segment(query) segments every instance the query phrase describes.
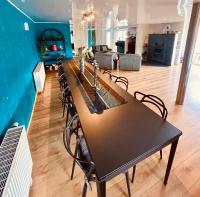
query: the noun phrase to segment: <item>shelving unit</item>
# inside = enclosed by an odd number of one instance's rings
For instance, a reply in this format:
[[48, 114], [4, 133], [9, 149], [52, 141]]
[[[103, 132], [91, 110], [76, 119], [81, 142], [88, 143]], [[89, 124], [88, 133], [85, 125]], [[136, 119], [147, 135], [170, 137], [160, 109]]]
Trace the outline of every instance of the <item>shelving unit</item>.
[[40, 54], [41, 61], [43, 61], [46, 69], [47, 68], [50, 66], [50, 65], [59, 63], [60, 60], [65, 58], [65, 39], [63, 35], [59, 30], [55, 29], [45, 29], [41, 34], [38, 40], [38, 47]]

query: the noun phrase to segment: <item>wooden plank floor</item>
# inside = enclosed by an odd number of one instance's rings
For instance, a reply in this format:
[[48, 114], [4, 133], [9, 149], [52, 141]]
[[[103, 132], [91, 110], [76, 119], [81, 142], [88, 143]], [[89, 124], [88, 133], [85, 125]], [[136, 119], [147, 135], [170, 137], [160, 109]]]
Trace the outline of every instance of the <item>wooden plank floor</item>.
[[[173, 169], [167, 186], [162, 185], [169, 152], [169, 147], [164, 149], [164, 157], [162, 161], [159, 160], [159, 154], [156, 154], [137, 165], [135, 180], [134, 185], [131, 185], [132, 194], [135, 196], [151, 196], [158, 197], [162, 196], [171, 197], [200, 197], [200, 115], [200, 67], [193, 67], [188, 88], [186, 101], [184, 106], [175, 106], [175, 100], [180, 72], [180, 66], [164, 67], [143, 66], [140, 72], [130, 72], [120, 71], [119, 74], [128, 78], [130, 83], [129, 92], [133, 93], [138, 90], [148, 93], [154, 94], [162, 98], [165, 102], [169, 111], [168, 120], [183, 131], [183, 135], [180, 140], [174, 162]], [[64, 128], [65, 120], [62, 116], [62, 111], [61, 104], [58, 98], [59, 91], [59, 87], [54, 73], [48, 73], [46, 80], [45, 89], [43, 93], [38, 95], [29, 132], [29, 139], [33, 161], [33, 184], [30, 193], [30, 197], [76, 197], [81, 196], [83, 184], [83, 176], [81, 172], [77, 167], [75, 171], [75, 177], [71, 182], [70, 177], [72, 160], [66, 152], [62, 139], [62, 133]], [[127, 196], [127, 191], [125, 179], [122, 174], [107, 183], [107, 196], [114, 196], [116, 197]], [[88, 192], [88, 197], [96, 197], [96, 185], [92, 184], [93, 190]]]

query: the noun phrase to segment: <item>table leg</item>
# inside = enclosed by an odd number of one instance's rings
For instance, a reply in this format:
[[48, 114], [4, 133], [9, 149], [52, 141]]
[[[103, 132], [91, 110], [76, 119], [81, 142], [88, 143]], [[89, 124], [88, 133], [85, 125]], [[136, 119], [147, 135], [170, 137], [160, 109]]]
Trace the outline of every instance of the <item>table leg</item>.
[[172, 165], [173, 161], [177, 146], [178, 142], [178, 140], [174, 141], [171, 145], [171, 148], [169, 157], [166, 171], [164, 181], [165, 186], [167, 183], [170, 172]]
[[106, 197], [106, 182], [105, 181], [103, 182], [97, 182], [99, 181], [96, 182], [97, 188], [97, 196], [100, 197]]

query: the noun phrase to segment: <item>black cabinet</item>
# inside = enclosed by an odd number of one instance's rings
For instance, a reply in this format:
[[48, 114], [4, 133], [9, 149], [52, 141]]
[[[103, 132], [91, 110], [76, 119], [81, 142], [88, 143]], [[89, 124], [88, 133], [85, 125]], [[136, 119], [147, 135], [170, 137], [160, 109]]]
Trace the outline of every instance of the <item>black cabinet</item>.
[[148, 61], [151, 62], [155, 62], [160, 63], [164, 65], [172, 65], [173, 56], [175, 47], [174, 48], [175, 42], [176, 34], [151, 34], [149, 35], [148, 48]]

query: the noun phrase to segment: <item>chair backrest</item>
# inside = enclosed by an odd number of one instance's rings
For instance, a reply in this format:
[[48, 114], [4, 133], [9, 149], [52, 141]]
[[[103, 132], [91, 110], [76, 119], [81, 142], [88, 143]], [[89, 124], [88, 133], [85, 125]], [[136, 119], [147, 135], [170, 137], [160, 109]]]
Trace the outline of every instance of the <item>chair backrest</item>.
[[[149, 103], [153, 105], [158, 109], [160, 113], [162, 118], [166, 120], [168, 113], [168, 111], [163, 101], [158, 97], [154, 95], [146, 94], [145, 94], [141, 92], [137, 91], [134, 93], [134, 97], [138, 100], [143, 103]], [[140, 99], [137, 97], [140, 96]]]
[[126, 91], [128, 91], [128, 87], [129, 83], [127, 78], [126, 77], [116, 76], [115, 75], [111, 75], [111, 79], [115, 78], [113, 79], [115, 79], [115, 83], [121, 83], [125, 85], [126, 87]]
[[65, 74], [64, 72], [58, 79], [58, 80], [60, 84], [60, 89], [61, 91], [65, 89], [66, 86], [68, 86], [68, 82]]
[[62, 65], [61, 64], [58, 68], [58, 76], [62, 75], [64, 73], [64, 69]]
[[58, 68], [57, 77], [58, 81], [60, 81], [60, 80], [65, 74], [64, 69], [61, 67]]
[[70, 97], [68, 97], [66, 102], [65, 105], [71, 117], [75, 116], [77, 113], [76, 107], [74, 103], [73, 102], [71, 95]]
[[108, 74], [110, 79], [112, 79], [112, 74], [111, 70], [103, 70], [103, 74]]
[[[63, 139], [64, 145], [66, 149], [69, 154], [75, 161], [79, 166], [80, 167], [87, 178], [90, 179], [90, 177], [94, 172], [95, 168], [93, 162], [92, 162], [88, 160], [84, 157], [84, 151], [85, 151], [82, 147], [82, 146], [81, 142], [83, 137], [80, 135], [79, 134], [77, 129], [72, 126], [74, 126], [74, 122], [79, 120], [78, 114], [77, 114], [71, 118], [68, 123], [63, 133]], [[76, 144], [75, 151], [72, 150], [72, 139], [73, 135], [76, 139]]]
[[71, 93], [70, 88], [68, 83], [65, 83], [65, 85], [62, 90], [60, 96], [61, 94], [61, 100], [63, 101], [67, 101], [67, 100], [71, 95]]

